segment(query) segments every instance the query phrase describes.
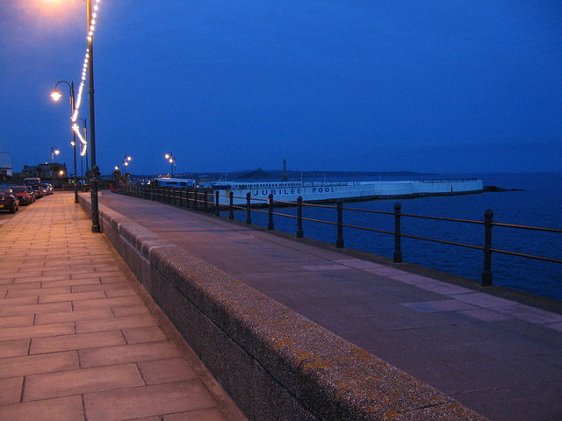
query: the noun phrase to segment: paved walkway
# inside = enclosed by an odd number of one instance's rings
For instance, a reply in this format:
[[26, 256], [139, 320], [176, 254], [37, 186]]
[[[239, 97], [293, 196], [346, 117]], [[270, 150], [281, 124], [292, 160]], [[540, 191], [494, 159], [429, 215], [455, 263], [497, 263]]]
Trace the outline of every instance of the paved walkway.
[[148, 296], [137, 285], [136, 281], [101, 234], [91, 234], [91, 222], [73, 200], [73, 194], [57, 193], [43, 199], [13, 215], [0, 214], [0, 420], [132, 420], [241, 420], [245, 418]]
[[99, 202], [125, 215], [188, 251], [365, 349], [454, 397], [465, 405], [494, 420], [562, 420], [562, 315], [531, 307], [464, 287], [330, 250], [203, 215], [154, 202], [110, 193], [103, 191]]

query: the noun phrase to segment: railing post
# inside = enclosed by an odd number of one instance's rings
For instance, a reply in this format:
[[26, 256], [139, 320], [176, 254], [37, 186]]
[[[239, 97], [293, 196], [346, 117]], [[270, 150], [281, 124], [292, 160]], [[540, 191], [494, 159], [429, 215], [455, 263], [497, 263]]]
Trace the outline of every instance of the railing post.
[[268, 197], [268, 230], [274, 230], [273, 213], [273, 194], [269, 194]]
[[231, 190], [229, 193], [229, 214], [228, 219], [232, 220], [234, 219], [233, 204], [233, 193]]
[[196, 187], [194, 190], [194, 195], [193, 208], [194, 210], [198, 210], [198, 190]]
[[219, 203], [220, 197], [220, 193], [217, 189], [215, 192], [215, 214], [216, 216], [220, 216], [220, 201]]
[[302, 202], [303, 200], [301, 196], [297, 196], [297, 226], [296, 237], [299, 238], [303, 238], [302, 214]]
[[336, 201], [337, 217], [337, 234], [336, 247], [339, 248], [343, 248], [344, 246], [343, 231], [343, 204], [341, 200]]
[[205, 190], [204, 193], [204, 211], [207, 212], [208, 212], [209, 203], [208, 198], [208, 190]]
[[401, 206], [398, 202], [394, 206], [394, 238], [395, 245], [393, 259], [393, 263], [402, 263], [401, 240]]
[[251, 194], [249, 191], [246, 195], [246, 224], [251, 224], [251, 212], [250, 208], [251, 204]]
[[484, 212], [484, 226], [485, 230], [484, 247], [484, 254], [483, 269], [481, 277], [481, 286], [492, 286], [492, 273], [491, 268], [492, 250], [492, 238], [493, 216], [493, 211], [489, 209]]

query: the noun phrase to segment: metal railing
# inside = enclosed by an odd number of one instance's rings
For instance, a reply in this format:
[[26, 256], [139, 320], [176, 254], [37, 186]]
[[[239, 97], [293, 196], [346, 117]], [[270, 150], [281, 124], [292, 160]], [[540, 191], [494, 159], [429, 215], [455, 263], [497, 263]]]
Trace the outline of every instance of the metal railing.
[[[344, 228], [377, 234], [392, 236], [394, 240], [393, 263], [402, 263], [402, 238], [410, 239], [481, 251], [483, 258], [480, 283], [483, 287], [493, 285], [492, 258], [493, 253], [558, 264], [562, 264], [562, 259], [536, 255], [512, 250], [507, 250], [493, 247], [493, 227], [499, 227], [517, 230], [527, 230], [562, 235], [562, 229], [503, 223], [493, 221], [493, 210], [486, 210], [482, 220], [475, 220], [421, 215], [406, 213], [402, 213], [400, 203], [395, 204], [393, 211], [385, 211], [346, 207], [345, 211], [363, 214], [380, 215], [393, 218], [393, 229], [389, 230], [344, 223], [344, 208], [342, 201], [337, 201], [335, 205], [308, 203], [303, 203], [302, 197], [298, 197], [296, 202], [275, 201], [271, 193], [267, 199], [252, 198], [250, 192], [243, 196], [235, 196], [231, 190], [229, 194], [229, 203], [225, 205], [220, 203], [219, 197], [220, 191], [208, 189], [136, 186], [127, 185], [122, 187], [116, 192], [201, 211], [212, 212], [217, 216], [221, 216], [221, 211], [227, 211], [227, 219], [234, 220], [235, 211], [245, 212], [245, 224], [252, 225], [252, 212], [267, 214], [267, 230], [275, 230], [275, 216], [295, 220], [295, 234], [297, 238], [304, 238], [303, 221], [327, 225], [335, 227], [335, 247], [344, 248]], [[402, 229], [402, 223], [404, 218], [445, 222], [481, 226], [484, 232], [482, 245], [471, 244], [464, 242], [453, 241], [406, 233]], [[320, 219], [303, 216], [303, 208], [318, 208], [332, 210], [335, 215], [335, 220]], [[275, 208], [285, 208], [289, 206], [296, 207], [296, 215], [281, 212]], [[235, 199], [243, 199], [245, 204], [235, 204]]]

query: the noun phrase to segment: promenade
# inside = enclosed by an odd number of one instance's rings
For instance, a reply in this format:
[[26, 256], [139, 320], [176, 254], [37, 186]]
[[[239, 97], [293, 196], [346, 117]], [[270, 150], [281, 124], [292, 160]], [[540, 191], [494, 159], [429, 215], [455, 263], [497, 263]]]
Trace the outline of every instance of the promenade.
[[91, 221], [74, 201], [73, 193], [58, 192], [22, 209], [15, 215], [0, 215], [0, 420], [89, 420], [209, 420], [244, 420], [244, 416], [145, 292], [101, 234], [91, 234]]
[[178, 246], [355, 344], [453, 397], [468, 407], [493, 420], [562, 420], [562, 315], [489, 294], [477, 286], [458, 285], [440, 277], [406, 271], [406, 266], [384, 264], [376, 259], [366, 260], [353, 253], [343, 253], [329, 247], [321, 247], [201, 214], [150, 201], [104, 192], [100, 196], [100, 203], [130, 219]]
[[[543, 310], [425, 275], [403, 270], [403, 266], [383, 264], [375, 259], [366, 260], [353, 253], [344, 253], [205, 215], [154, 202], [101, 191], [100, 205], [114, 210], [344, 338], [440, 390], [492, 420], [562, 420], [562, 315]], [[172, 420], [235, 420], [245, 418], [137, 282], [102, 234], [91, 234], [91, 221], [74, 202], [72, 193], [56, 193], [13, 215], [0, 215], [0, 420], [100, 420], [121, 419]]]

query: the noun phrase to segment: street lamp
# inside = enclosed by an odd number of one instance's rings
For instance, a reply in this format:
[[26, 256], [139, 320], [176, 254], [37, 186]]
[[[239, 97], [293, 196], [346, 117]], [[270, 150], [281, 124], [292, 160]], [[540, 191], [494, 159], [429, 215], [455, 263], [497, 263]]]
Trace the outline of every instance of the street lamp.
[[[71, 119], [75, 109], [75, 97], [74, 82], [69, 82], [65, 80], [59, 80], [56, 84], [51, 94], [51, 98], [56, 102], [60, 101], [63, 96], [58, 87], [61, 83], [67, 85], [69, 89], [70, 95]], [[78, 203], [78, 192], [76, 154], [76, 135], [74, 130], [72, 130], [72, 139], [71, 143], [73, 150], [73, 162], [74, 174], [73, 178], [74, 188], [74, 199], [75, 203]]]
[[[98, 183], [97, 179], [99, 172], [96, 161], [95, 134], [95, 117], [94, 94], [94, 37], [93, 24], [94, 12], [92, 4], [92, 0], [86, 0], [88, 37], [88, 51], [89, 57], [87, 69], [89, 82], [89, 117], [90, 121], [91, 165], [92, 182], [91, 199], [92, 225], [92, 232], [97, 233], [101, 232], [101, 228], [99, 220], [98, 191]], [[95, 7], [97, 10], [97, 3]]]
[[164, 157], [170, 164], [171, 170], [171, 176], [173, 179], [174, 173], [174, 168], [176, 161], [172, 153], [170, 152], [169, 152], [165, 154]]
[[122, 163], [122, 179], [123, 184], [128, 184], [128, 181], [126, 169], [129, 165], [132, 160], [132, 157], [129, 155], [124, 155]]
[[51, 147], [51, 161], [54, 162], [54, 158], [60, 154], [60, 149], [53, 147]]
[[132, 160], [132, 157], [129, 155], [125, 155], [123, 159], [122, 166], [123, 164], [123, 171], [125, 174], [125, 167], [127, 167]]

